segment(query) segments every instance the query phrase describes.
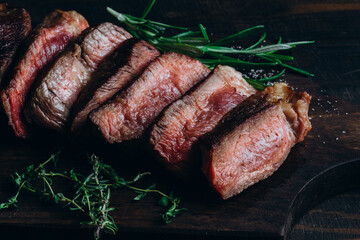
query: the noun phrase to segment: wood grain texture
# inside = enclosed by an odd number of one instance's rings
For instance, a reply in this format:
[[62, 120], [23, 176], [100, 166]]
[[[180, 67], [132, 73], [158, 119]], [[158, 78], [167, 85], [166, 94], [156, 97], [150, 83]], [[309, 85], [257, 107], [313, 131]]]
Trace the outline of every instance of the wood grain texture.
[[[150, 197], [141, 202], [135, 203], [131, 200], [133, 196], [129, 191], [114, 192], [111, 205], [116, 208], [113, 214], [122, 234], [127, 237], [142, 236], [174, 237], [201, 238], [207, 239], [249, 237], [262, 239], [281, 238], [280, 233], [289, 206], [293, 198], [306, 181], [321, 171], [335, 164], [360, 156], [360, 106], [360, 69], [360, 1], [320, 0], [288, 1], [283, 0], [269, 1], [194, 0], [174, 1], [159, 0], [149, 16], [153, 19], [179, 25], [194, 27], [199, 23], [205, 24], [216, 39], [253, 25], [264, 24], [270, 38], [275, 41], [280, 34], [285, 41], [316, 40], [315, 44], [300, 47], [291, 52], [294, 56], [296, 65], [316, 74], [310, 79], [288, 72], [283, 79], [299, 90], [307, 90], [313, 97], [309, 112], [313, 129], [304, 141], [293, 148], [288, 158], [278, 171], [268, 179], [257, 184], [235, 197], [227, 201], [222, 201], [209, 187], [202, 177], [186, 183], [173, 178], [153, 164], [152, 159], [124, 161], [125, 156], [115, 146], [89, 141], [89, 147], [84, 143], [78, 148], [95, 150], [107, 161], [112, 162], [120, 173], [129, 176], [135, 175], [138, 171], [151, 169], [155, 173], [149, 181], [159, 182], [159, 187], [169, 191], [175, 189], [174, 193], [182, 198], [183, 204], [189, 211], [176, 218], [171, 225], [163, 225], [158, 218], [162, 208], [156, 206], [156, 197]], [[50, 132], [30, 141], [16, 139], [7, 125], [4, 113], [0, 112], [0, 163], [0, 199], [5, 199], [14, 192], [8, 174], [22, 169], [33, 161], [38, 162], [47, 158], [55, 146], [67, 140]], [[0, 226], [8, 230], [24, 229], [30, 233], [35, 228], [38, 234], [50, 228], [49, 232], [58, 229], [75, 229], [83, 216], [55, 207], [51, 203], [39, 201], [24, 193], [18, 209], [0, 212]], [[139, 15], [146, 3], [140, 0], [127, 1], [113, 0], [100, 1], [96, 0], [35, 0], [31, 1], [13, 0], [9, 4], [25, 7], [30, 12], [34, 24], [39, 23], [48, 12], [56, 8], [67, 10], [76, 10], [85, 16], [92, 26], [105, 21], [116, 22], [105, 12], [105, 6], [110, 6], [120, 11]], [[294, 230], [294, 239], [332, 239], [328, 236], [352, 238], [358, 236], [356, 230], [360, 225], [356, 220], [342, 222], [336, 220], [338, 230], [325, 219], [332, 219], [339, 203], [338, 199], [332, 203], [326, 204], [314, 209], [310, 216], [301, 220]], [[353, 219], [360, 216], [358, 212], [339, 210], [339, 214], [345, 219]], [[353, 206], [358, 197], [349, 195], [344, 201]], [[84, 240], [88, 233], [77, 232]], [[322, 216], [324, 220], [316, 220], [315, 215]], [[76, 165], [81, 166], [87, 163], [77, 161]], [[66, 230], [57, 236], [65, 236]], [[70, 144], [75, 145], [80, 144], [74, 141]]]
[[359, 218], [360, 210], [359, 206], [360, 198], [360, 190], [356, 190], [350, 192], [338, 195], [323, 202], [311, 210], [300, 219], [291, 234], [291, 239], [297, 240], [298, 239], [330, 239], [328, 240], [337, 239], [359, 239], [360, 235], [359, 226], [360, 222]]

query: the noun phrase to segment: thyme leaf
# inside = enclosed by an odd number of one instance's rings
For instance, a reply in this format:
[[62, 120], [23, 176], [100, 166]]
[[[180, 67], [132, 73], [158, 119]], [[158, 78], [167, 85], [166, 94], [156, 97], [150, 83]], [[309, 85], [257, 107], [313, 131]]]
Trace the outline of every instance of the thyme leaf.
[[[38, 195], [41, 198], [54, 201], [54, 203], [68, 208], [72, 211], [78, 211], [82, 212], [88, 216], [88, 220], [80, 223], [82, 227], [94, 228], [94, 239], [100, 239], [102, 232], [116, 234], [118, 228], [115, 223], [114, 219], [110, 216], [110, 212], [114, 210], [110, 205], [111, 191], [123, 187], [130, 189], [137, 194], [134, 199], [137, 201], [142, 199], [150, 193], [154, 193], [160, 196], [159, 206], [169, 207], [161, 216], [165, 223], [170, 223], [172, 218], [176, 216], [181, 212], [185, 210], [184, 208], [179, 208], [179, 198], [175, 198], [172, 194], [167, 195], [159, 190], [155, 189], [156, 185], [154, 184], [145, 189], [132, 185], [138, 182], [144, 177], [151, 174], [147, 172], [137, 174], [133, 180], [128, 181], [118, 175], [116, 171], [109, 165], [100, 160], [100, 158], [93, 154], [89, 158], [92, 169], [91, 173], [86, 176], [72, 169], [69, 171], [55, 172], [48, 169], [48, 164], [52, 162], [55, 165], [61, 155], [61, 149], [56, 153], [51, 155], [47, 160], [40, 164], [35, 169], [34, 165], [29, 165], [23, 174], [16, 173], [12, 177], [13, 181], [17, 188], [16, 194], [5, 202], [0, 204], [0, 210], [18, 206], [18, 198], [22, 190]], [[55, 182], [60, 178], [68, 181], [69, 185], [74, 188], [74, 193], [67, 197], [64, 193], [56, 191]], [[160, 203], [160, 201], [168, 203], [165, 205]]]

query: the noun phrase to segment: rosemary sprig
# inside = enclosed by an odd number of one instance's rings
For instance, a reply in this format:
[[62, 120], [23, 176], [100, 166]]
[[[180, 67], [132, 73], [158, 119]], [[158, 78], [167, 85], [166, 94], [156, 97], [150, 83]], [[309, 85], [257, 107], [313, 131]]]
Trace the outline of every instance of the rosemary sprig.
[[[277, 52], [291, 49], [304, 44], [312, 43], [315, 41], [308, 41], [281, 43], [281, 37], [277, 43], [264, 46], [262, 45], [265, 41], [266, 37], [266, 32], [262, 34], [258, 41], [246, 48], [242, 49], [226, 46], [236, 41], [263, 30], [265, 26], [261, 25], [252, 27], [213, 42], [209, 39], [209, 35], [203, 25], [199, 23], [199, 31], [193, 31], [183, 27], [169, 25], [149, 20], [146, 17], [157, 0], [150, 0], [141, 18], [118, 12], [111, 8], [107, 7], [107, 11], [121, 22], [128, 31], [132, 33], [135, 37], [143, 39], [152, 44], [161, 51], [171, 51], [178, 52], [196, 58], [212, 69], [218, 64], [229, 65], [238, 68], [250, 67], [255, 68], [273, 67], [278, 69], [281, 74], [277, 74], [269, 78], [251, 79], [247, 78], [248, 82], [258, 89], [262, 89], [267, 86], [267, 82], [274, 81], [284, 73], [286, 69], [308, 76], [314, 76], [311, 73], [293, 66], [283, 63], [294, 60], [292, 56], [278, 54]], [[254, 61], [239, 59], [240, 56], [255, 57]], [[166, 36], [170, 30], [174, 30], [181, 31], [174, 35]], [[256, 61], [257, 59], [263, 61]]]
[[[92, 172], [86, 176], [77, 172], [74, 170], [59, 172], [48, 171], [46, 168], [50, 162], [55, 163], [59, 158], [61, 150], [52, 155], [44, 162], [40, 164], [36, 168], [32, 165], [28, 166], [23, 174], [16, 173], [12, 178], [17, 188], [16, 194], [5, 202], [0, 204], [0, 210], [12, 207], [17, 207], [18, 203], [18, 198], [22, 189], [49, 200], [53, 200], [57, 204], [68, 207], [70, 210], [82, 212], [88, 214], [89, 220], [79, 224], [84, 227], [94, 228], [94, 238], [98, 240], [103, 232], [115, 234], [118, 230], [113, 218], [108, 214], [115, 209], [110, 207], [110, 203], [111, 191], [118, 188], [125, 187], [132, 190], [137, 194], [133, 199], [137, 201], [144, 198], [149, 193], [154, 193], [160, 195], [159, 205], [167, 207], [167, 211], [160, 215], [165, 223], [170, 223], [171, 219], [186, 209], [184, 208], [179, 208], [180, 199], [173, 196], [172, 194], [168, 195], [156, 189], [154, 184], [145, 189], [133, 185], [145, 176], [150, 175], [150, 172], [140, 173], [131, 181], [127, 181], [119, 176], [111, 166], [104, 163], [94, 154], [89, 157], [92, 168]], [[74, 187], [75, 193], [70, 196], [66, 196], [61, 192], [56, 192], [54, 185], [55, 180], [61, 178], [69, 181], [69, 184]]]

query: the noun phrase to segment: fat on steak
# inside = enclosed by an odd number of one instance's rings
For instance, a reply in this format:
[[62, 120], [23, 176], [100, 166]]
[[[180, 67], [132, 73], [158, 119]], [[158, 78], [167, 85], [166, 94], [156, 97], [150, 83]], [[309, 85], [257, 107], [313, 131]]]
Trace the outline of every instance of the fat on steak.
[[28, 93], [40, 71], [50, 63], [57, 56], [62, 52], [69, 42], [76, 38], [81, 32], [89, 26], [85, 18], [81, 15], [74, 11], [68, 11], [54, 10], [45, 17], [42, 23], [35, 28], [29, 39], [28, 47], [15, 69], [14, 75], [9, 84], [1, 93], [2, 102], [9, 120], [9, 124], [13, 127], [16, 135], [23, 138], [27, 137], [28, 133], [26, 122], [23, 115], [23, 110]]
[[186, 93], [189, 89], [202, 80], [208, 75], [210, 71], [207, 67], [197, 60], [181, 54], [172, 52], [168, 52], [161, 56], [151, 63], [141, 76], [119, 95], [112, 100], [101, 107], [93, 111], [90, 115], [90, 119], [99, 129], [106, 140], [111, 143], [140, 138], [145, 131], [156, 119], [163, 109]]
[[251, 96], [240, 104], [226, 115], [224, 117], [214, 130], [201, 138], [201, 146], [203, 165], [202, 170], [210, 183], [220, 195], [223, 199], [227, 199], [241, 192], [245, 189], [261, 180], [265, 179], [274, 173], [280, 166], [288, 155], [292, 147], [298, 142], [303, 141], [305, 135], [311, 130], [311, 126], [308, 116], [308, 112], [311, 96], [305, 92], [297, 92], [291, 89], [286, 84], [276, 84], [272, 87], [268, 87], [263, 91]]
[[241, 74], [231, 67], [219, 65], [215, 68], [210, 76], [190, 93], [172, 104], [165, 110], [161, 117], [153, 127], [150, 136], [150, 141], [157, 156], [166, 167], [181, 175], [187, 175], [200, 164], [201, 160], [199, 152], [200, 151], [197, 144], [199, 137], [212, 130], [226, 113], [235, 107], [249, 96], [257, 92], [251, 85], [244, 80]]

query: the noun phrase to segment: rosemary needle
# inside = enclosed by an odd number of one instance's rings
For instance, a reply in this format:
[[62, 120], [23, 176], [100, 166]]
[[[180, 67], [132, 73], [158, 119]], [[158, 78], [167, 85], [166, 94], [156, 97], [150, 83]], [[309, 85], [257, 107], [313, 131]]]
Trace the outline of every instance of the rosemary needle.
[[[212, 69], [218, 64], [229, 65], [237, 68], [248, 67], [259, 69], [271, 67], [279, 70], [279, 74], [267, 78], [261, 77], [258, 79], [247, 79], [248, 82], [258, 89], [262, 89], [267, 86], [266, 81], [270, 82], [276, 80], [283, 74], [285, 69], [299, 73], [308, 76], [313, 76], [313, 74], [286, 63], [293, 60], [292, 56], [278, 54], [279, 51], [289, 50], [300, 45], [313, 43], [315, 41], [304, 41], [283, 43], [280, 37], [276, 44], [264, 45], [266, 34], [264, 31], [261, 36], [255, 43], [244, 49], [226, 46], [233, 43], [233, 42], [264, 30], [264, 26], [260, 25], [251, 27], [216, 41], [211, 41], [205, 27], [199, 23], [199, 31], [192, 31], [185, 27], [174, 26], [145, 19], [157, 0], [150, 0], [141, 18], [118, 12], [111, 8], [107, 7], [107, 11], [121, 22], [128, 31], [138, 38], [144, 39], [153, 45], [162, 52], [168, 51], [172, 51], [180, 53], [196, 58]], [[255, 57], [255, 61], [239, 59], [239, 56], [245, 56], [249, 58]], [[169, 30], [180, 31], [174, 35], [168, 35]], [[258, 59], [263, 61], [256, 61]]]

